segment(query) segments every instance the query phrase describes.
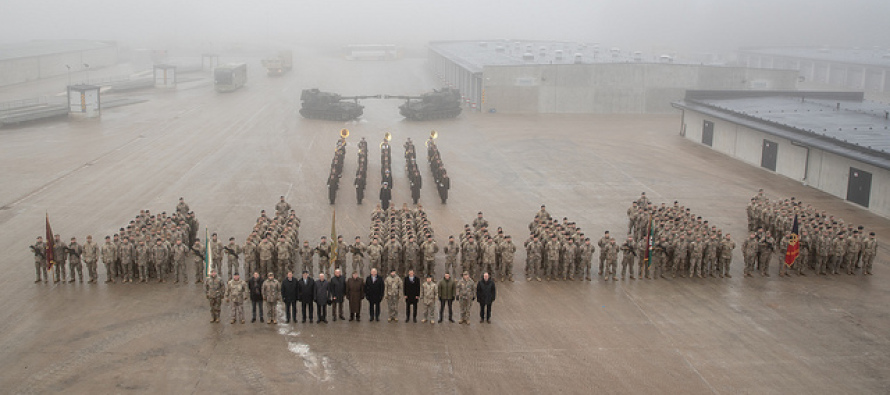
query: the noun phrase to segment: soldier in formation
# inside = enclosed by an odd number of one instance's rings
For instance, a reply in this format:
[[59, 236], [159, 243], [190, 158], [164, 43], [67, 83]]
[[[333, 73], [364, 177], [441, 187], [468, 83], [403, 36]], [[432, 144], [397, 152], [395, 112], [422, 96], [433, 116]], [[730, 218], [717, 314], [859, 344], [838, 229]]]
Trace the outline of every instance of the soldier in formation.
[[206, 297], [209, 301], [212, 318], [211, 323], [219, 323], [220, 313], [222, 300], [226, 292], [225, 285], [221, 279], [217, 275], [216, 270], [211, 270], [210, 274], [204, 283]]
[[413, 202], [413, 204], [417, 205], [419, 199], [422, 186], [422, 178], [416, 162], [416, 150], [414, 144], [409, 137], [404, 145], [405, 149], [406, 173], [409, 180], [409, 185]]
[[356, 190], [356, 194], [357, 204], [361, 204], [364, 197], [364, 193], [367, 183], [367, 151], [368, 153], [367, 143], [364, 136], [358, 144], [358, 166], [356, 172], [354, 183]]
[[233, 279], [229, 281], [226, 288], [225, 297], [226, 302], [231, 303], [231, 324], [235, 324], [239, 319], [241, 324], [245, 324], [243, 304], [248, 297], [249, 291], [247, 283], [240, 279], [240, 275], [236, 272], [233, 276]]
[[[730, 277], [729, 270], [733, 250], [735, 246], [728, 234], [724, 235], [722, 231], [676, 201], [670, 206], [664, 203], [655, 206], [644, 193], [634, 202], [628, 210], [628, 219], [629, 239], [621, 249], [624, 253], [623, 260], [627, 260], [631, 267], [635, 261], [638, 266], [638, 278], [652, 279], [665, 278], [669, 272], [671, 277]], [[633, 243], [635, 248], [631, 249], [629, 243]]]
[[439, 195], [441, 200], [442, 204], [446, 203], [448, 196], [448, 192], [450, 188], [450, 179], [444, 166], [442, 160], [441, 155], [439, 151], [434, 137], [431, 135], [427, 142], [427, 156], [431, 172]]
[[[872, 265], [877, 245], [874, 232], [866, 232], [864, 226], [853, 226], [842, 219], [800, 201], [793, 197], [773, 200], [767, 197], [761, 188], [755, 196], [751, 198], [746, 210], [748, 220], [749, 240], [756, 239], [756, 244], [747, 240], [743, 247], [743, 254], [746, 259], [746, 275], [750, 275], [748, 260], [752, 259], [756, 270], [760, 271], [762, 276], [769, 276], [769, 264], [773, 254], [778, 255], [780, 263], [779, 276], [787, 276], [794, 272], [800, 276], [805, 276], [807, 271], [813, 271], [816, 275], [838, 274], [845, 273], [853, 276], [859, 268], [864, 276], [872, 274]], [[796, 241], [799, 253], [790, 266], [786, 268], [785, 257], [788, 247]], [[798, 237], [791, 236], [796, 217], [798, 227]]]
[[333, 205], [335, 202], [337, 192], [339, 185], [339, 181], [342, 175], [343, 164], [345, 159], [346, 149], [347, 144], [345, 138], [341, 136], [337, 143], [332, 161], [327, 184], [329, 195], [330, 204]]
[[[567, 280], [584, 279], [591, 281], [591, 272], [592, 258], [596, 248], [576, 224], [565, 218], [560, 221], [552, 217], [546, 210], [546, 206], [542, 205], [540, 210], [529, 224], [529, 236], [524, 243], [526, 251], [526, 264], [525, 273], [527, 281], [534, 279], [541, 280]], [[606, 256], [604, 252], [601, 256], [600, 276], [606, 268]], [[605, 237], [600, 242], [602, 247], [609, 243], [609, 238]]]

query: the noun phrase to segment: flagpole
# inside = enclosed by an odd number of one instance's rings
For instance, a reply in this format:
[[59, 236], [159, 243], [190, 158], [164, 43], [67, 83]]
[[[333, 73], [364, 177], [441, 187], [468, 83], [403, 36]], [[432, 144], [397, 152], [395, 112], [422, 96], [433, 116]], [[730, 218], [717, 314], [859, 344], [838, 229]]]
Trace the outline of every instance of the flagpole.
[[335, 225], [336, 213], [336, 209], [333, 209], [332, 214], [331, 240], [331, 250], [329, 255], [331, 270], [335, 270], [334, 266], [333, 266], [337, 259], [337, 254], [338, 244], [336, 230]]

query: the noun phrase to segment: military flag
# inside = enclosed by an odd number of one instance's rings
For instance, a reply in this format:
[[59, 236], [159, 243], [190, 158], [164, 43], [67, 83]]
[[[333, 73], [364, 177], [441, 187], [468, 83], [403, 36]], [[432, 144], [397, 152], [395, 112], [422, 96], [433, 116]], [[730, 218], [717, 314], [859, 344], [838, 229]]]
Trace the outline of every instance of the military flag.
[[799, 249], [799, 229], [798, 218], [796, 214], [795, 216], [791, 232], [790, 239], [786, 252], [785, 257], [785, 264], [790, 267], [798, 256], [800, 252]]
[[205, 238], [204, 245], [205, 249], [204, 254], [205, 267], [205, 271], [204, 276], [209, 276], [210, 271], [215, 268], [212, 268], [212, 248], [208, 230], [205, 226]]
[[54, 256], [54, 245], [55, 243], [53, 234], [47, 212], [46, 217], [46, 237], [45, 252], [44, 256], [46, 257], [47, 265], [47, 270], [51, 271], [55, 263]]
[[335, 225], [336, 211], [334, 208], [332, 215], [331, 241], [330, 248], [330, 255], [329, 253], [331, 267], [336, 261], [338, 256], [337, 253], [338, 249], [337, 236]]

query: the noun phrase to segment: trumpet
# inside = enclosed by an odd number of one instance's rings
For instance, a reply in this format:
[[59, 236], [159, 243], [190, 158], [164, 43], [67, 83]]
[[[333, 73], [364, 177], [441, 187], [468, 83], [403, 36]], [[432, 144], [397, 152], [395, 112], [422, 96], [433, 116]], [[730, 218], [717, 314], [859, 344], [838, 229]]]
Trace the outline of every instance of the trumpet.
[[386, 132], [384, 138], [384, 142], [383, 140], [380, 144], [381, 149], [384, 143], [388, 143], [392, 138], [392, 136], [390, 132]]
[[436, 130], [432, 130], [430, 133], [430, 137], [429, 138], [425, 143], [426, 146], [429, 147], [430, 143], [436, 139], [437, 139], [438, 135], [438, 133]]
[[350, 133], [348, 129], [344, 128], [342, 129], [341, 129], [339, 133], [341, 137], [345, 139], [346, 138], [348, 137]]

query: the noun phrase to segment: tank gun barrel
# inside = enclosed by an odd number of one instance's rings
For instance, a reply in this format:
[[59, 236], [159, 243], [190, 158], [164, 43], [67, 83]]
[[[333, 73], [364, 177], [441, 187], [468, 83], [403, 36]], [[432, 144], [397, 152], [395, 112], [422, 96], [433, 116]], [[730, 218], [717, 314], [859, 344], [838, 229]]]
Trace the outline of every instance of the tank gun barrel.
[[367, 99], [378, 98], [376, 99], [384, 98], [384, 95], [365, 95], [361, 96], [342, 96], [341, 99], [344, 100], [356, 100]]
[[384, 99], [395, 99], [414, 100], [418, 100], [423, 98], [420, 96], [416, 96], [396, 95], [382, 95], [383, 100]]

